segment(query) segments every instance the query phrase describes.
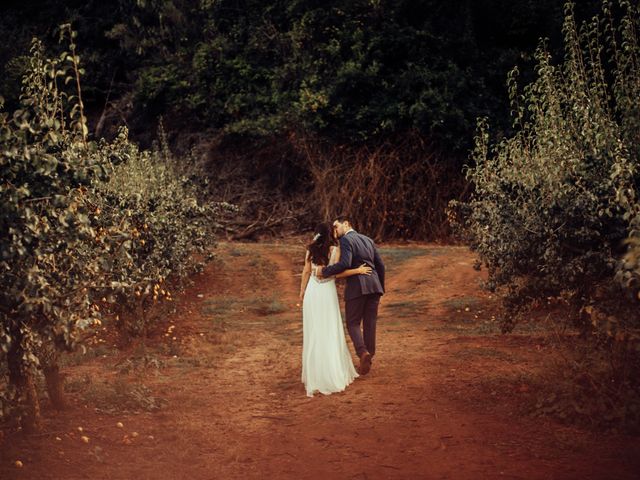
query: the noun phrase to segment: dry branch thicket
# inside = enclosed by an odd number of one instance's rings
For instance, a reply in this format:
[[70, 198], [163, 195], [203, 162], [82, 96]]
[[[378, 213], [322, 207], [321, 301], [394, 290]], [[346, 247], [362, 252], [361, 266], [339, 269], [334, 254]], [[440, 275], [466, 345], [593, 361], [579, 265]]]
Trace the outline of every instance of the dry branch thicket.
[[215, 146], [203, 155], [209, 155], [208, 168], [212, 175], [211, 192], [213, 197], [239, 206], [240, 212], [225, 220], [224, 226], [230, 239], [254, 239], [259, 236], [305, 231], [319, 221], [330, 221], [338, 214], [349, 214], [358, 229], [377, 240], [408, 239], [428, 241], [452, 239], [446, 212], [448, 201], [466, 199], [469, 185], [462, 173], [460, 161], [447, 159], [424, 138], [415, 133], [409, 133], [397, 141], [391, 140], [373, 145], [348, 146], [332, 144], [307, 134], [291, 132], [288, 136], [272, 140], [267, 146], [228, 150]]
[[311, 198], [320, 218], [329, 219], [343, 212], [351, 215], [357, 227], [375, 239], [412, 239], [431, 240], [448, 238], [450, 234], [445, 209], [450, 200], [463, 198], [467, 184], [460, 172], [462, 168], [454, 162], [445, 161], [425, 139], [415, 135], [407, 135], [401, 143], [388, 142], [370, 147], [327, 147], [307, 137], [295, 138], [295, 144], [302, 154], [311, 175], [313, 187]]

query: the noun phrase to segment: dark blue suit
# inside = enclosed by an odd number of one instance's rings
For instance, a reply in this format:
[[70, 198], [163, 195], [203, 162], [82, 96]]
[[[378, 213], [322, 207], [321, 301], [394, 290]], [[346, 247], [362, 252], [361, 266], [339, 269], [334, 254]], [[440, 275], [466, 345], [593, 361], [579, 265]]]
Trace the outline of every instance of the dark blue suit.
[[[348, 330], [358, 356], [359, 358], [366, 350], [373, 356], [375, 352], [375, 338], [378, 306], [381, 297], [384, 293], [385, 267], [373, 240], [352, 230], [341, 237], [340, 242], [341, 255], [339, 263], [323, 268], [322, 273], [323, 277], [329, 277], [340, 273], [348, 269], [356, 268], [364, 263], [372, 268], [371, 275], [354, 275], [346, 278], [345, 299], [345, 310]], [[360, 325], [363, 321], [363, 333], [361, 333]]]

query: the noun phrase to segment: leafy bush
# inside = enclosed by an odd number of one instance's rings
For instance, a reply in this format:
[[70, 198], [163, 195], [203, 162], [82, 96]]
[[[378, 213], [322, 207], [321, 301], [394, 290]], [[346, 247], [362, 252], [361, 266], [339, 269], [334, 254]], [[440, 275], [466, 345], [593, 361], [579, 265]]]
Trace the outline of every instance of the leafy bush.
[[[543, 43], [537, 51], [537, 79], [519, 92], [514, 69], [508, 78], [515, 134], [490, 146], [487, 122], [481, 119], [473, 157], [475, 164], [467, 173], [475, 188], [470, 202], [453, 204], [450, 214], [488, 269], [488, 287], [499, 292], [504, 300], [503, 332], [511, 331], [530, 307], [548, 303], [561, 306], [554, 325], [561, 340], [571, 342], [555, 353], [563, 359], [561, 366], [551, 368], [539, 389], [537, 412], [599, 428], [620, 428], [636, 433], [640, 427], [640, 310], [638, 306], [638, 280], [640, 272], [639, 205], [636, 195], [640, 184], [640, 49], [636, 32], [640, 23], [639, 4], [621, 0], [614, 4], [604, 1], [602, 15], [578, 28], [569, 2], [564, 26], [565, 60], [555, 66]], [[585, 341], [577, 341], [568, 327], [578, 327]]]
[[104, 275], [95, 297], [103, 300], [128, 334], [144, 334], [148, 325], [150, 307], [160, 299], [171, 300], [170, 285], [201, 268], [203, 256], [207, 256], [214, 237], [214, 231], [218, 225], [215, 220], [223, 204], [199, 202], [197, 189], [186, 175], [180, 174], [178, 165], [170, 155], [165, 143], [164, 151], [142, 151], [128, 140], [126, 128], [122, 128], [117, 139], [105, 148], [113, 153], [116, 162], [107, 161], [108, 181], [96, 183], [91, 198], [92, 206], [100, 213], [94, 224], [99, 236], [109, 243], [111, 255], [103, 261], [102, 268]]
[[[604, 299], [627, 299], [622, 286], [611, 281], [619, 270], [630, 221], [638, 209], [635, 193], [638, 186], [640, 115], [637, 103], [640, 93], [640, 73], [638, 40], [635, 33], [638, 26], [638, 6], [625, 1], [619, 1], [624, 15], [617, 27], [610, 2], [603, 2], [603, 15], [578, 29], [569, 3], [564, 26], [566, 59], [555, 66], [543, 43], [537, 51], [537, 79], [520, 93], [517, 86], [517, 68], [509, 74], [509, 83], [515, 134], [490, 147], [486, 121], [480, 121], [473, 158], [476, 165], [468, 170], [468, 177], [476, 187], [472, 201], [458, 206], [461, 222], [472, 246], [488, 268], [490, 288], [502, 291], [507, 309], [503, 322], [505, 332], [513, 328], [517, 313], [536, 301], [561, 296], [574, 309], [572, 319], [585, 328], [598, 321], [593, 311], [605, 304]], [[639, 317], [635, 313], [629, 319], [631, 329], [640, 326]]]
[[57, 348], [73, 348], [77, 340], [77, 331], [88, 326], [98, 318], [89, 296], [88, 287], [98, 271], [99, 256], [81, 246], [90, 242], [94, 234], [89, 216], [86, 194], [93, 180], [103, 174], [98, 157], [86, 154], [85, 125], [80, 96], [67, 94], [61, 90], [61, 83], [75, 80], [79, 74], [73, 52], [54, 59], [46, 59], [40, 41], [33, 41], [28, 72], [23, 79], [21, 108], [12, 114], [0, 113], [0, 226], [3, 233], [0, 242], [1, 265], [0, 272], [0, 343], [4, 361], [8, 362], [9, 377], [19, 396], [29, 398], [30, 409], [25, 427], [34, 428], [38, 415], [33, 368], [40, 363], [36, 353], [52, 343]]
[[160, 297], [171, 298], [164, 281], [185, 278], [199, 262], [193, 254], [203, 254], [212, 242], [218, 205], [200, 205], [196, 188], [185, 175], [180, 174], [165, 145], [162, 151], [142, 152], [128, 140], [124, 129], [113, 143], [89, 141], [80, 86], [81, 70], [73, 33], [67, 24], [61, 28], [61, 39], [69, 38], [69, 51], [53, 59], [46, 58], [41, 43], [34, 39], [27, 72], [23, 78], [20, 108], [11, 114], [0, 111], [0, 228], [4, 234], [0, 238], [0, 362], [7, 364], [8, 387], [0, 401], [5, 412], [15, 407], [26, 431], [38, 428], [39, 405], [35, 379], [36, 367], [42, 367], [46, 378], [49, 396], [55, 406], [62, 406], [62, 392], [57, 360], [58, 351], [73, 349], [82, 342], [84, 331], [101, 323], [101, 308], [113, 303], [116, 309], [137, 306], [134, 332], [144, 332], [149, 306]]
[[[437, 0], [407, 1], [369, 1], [333, 0], [319, 4], [313, 1], [279, 2], [245, 1], [239, 9], [235, 3], [223, 0], [215, 2], [143, 2], [121, 5], [106, 36], [119, 42], [131, 75], [140, 118], [167, 112], [199, 123], [199, 128], [213, 128], [224, 133], [243, 134], [249, 138], [272, 135], [301, 128], [307, 132], [340, 142], [384, 141], [389, 135], [414, 130], [460, 153], [468, 149], [474, 118], [483, 112], [500, 113], [502, 85], [495, 79], [501, 77], [507, 66], [520, 57], [520, 49], [539, 31], [557, 23], [557, 0], [511, 1], [508, 8], [500, 8], [495, 2], [477, 1], [462, 6]], [[507, 33], [490, 26], [511, 24]]]
[[640, 299], [640, 214], [632, 219], [631, 228], [627, 242], [629, 248], [624, 258], [622, 267], [618, 273], [618, 277], [627, 287], [635, 290]]

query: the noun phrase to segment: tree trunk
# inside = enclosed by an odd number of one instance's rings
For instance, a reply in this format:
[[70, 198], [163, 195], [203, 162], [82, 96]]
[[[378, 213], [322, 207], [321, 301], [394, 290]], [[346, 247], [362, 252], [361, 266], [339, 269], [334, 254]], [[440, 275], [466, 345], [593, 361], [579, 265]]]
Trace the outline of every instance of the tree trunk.
[[52, 364], [54, 365], [49, 365], [43, 368], [43, 371], [47, 387], [47, 392], [52, 405], [55, 409], [60, 410], [65, 409], [66, 404], [64, 396], [63, 381], [57, 363]]
[[19, 401], [21, 405], [21, 424], [22, 428], [25, 433], [33, 433], [40, 429], [41, 421], [39, 400], [38, 398], [33, 368], [24, 364], [22, 359], [24, 353], [21, 343], [21, 336], [16, 336], [12, 346], [7, 353], [7, 359], [10, 382], [16, 387]]
[[22, 428], [25, 433], [33, 433], [39, 431], [41, 427], [41, 420], [39, 400], [38, 398], [35, 380], [32, 370], [25, 374], [24, 385], [22, 386], [20, 394], [25, 397], [25, 403], [21, 420], [21, 424]]

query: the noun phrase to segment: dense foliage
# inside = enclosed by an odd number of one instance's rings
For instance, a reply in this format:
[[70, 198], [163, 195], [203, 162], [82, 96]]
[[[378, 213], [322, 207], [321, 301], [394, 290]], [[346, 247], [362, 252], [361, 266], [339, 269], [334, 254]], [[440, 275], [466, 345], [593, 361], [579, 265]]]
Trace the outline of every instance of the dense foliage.
[[[11, 79], [23, 60], [20, 43], [29, 40], [32, 33], [44, 34], [52, 26], [51, 20], [72, 21], [82, 37], [87, 54], [89, 109], [99, 116], [108, 92], [111, 100], [122, 99], [112, 110], [127, 117], [133, 133], [144, 137], [149, 123], [164, 113], [169, 129], [196, 130], [210, 129], [256, 137], [299, 128], [341, 143], [384, 140], [391, 134], [414, 129], [447, 150], [465, 154], [470, 145], [476, 116], [489, 114], [495, 119], [505, 118], [504, 74], [514, 64], [531, 65], [530, 49], [540, 36], [557, 37], [563, 0], [489, 0], [454, 2], [438, 0], [333, 0], [325, 3], [312, 0], [281, 1], [230, 0], [197, 2], [182, 0], [39, 2], [35, 12], [23, 1], [8, 9], [0, 28], [4, 38], [17, 38], [17, 43], [0, 47], [0, 68], [10, 74], [0, 88], [12, 92]], [[580, 2], [581, 12], [588, 16], [597, 0]]]
[[130, 322], [122, 325], [133, 332], [144, 331], [147, 311], [159, 297], [170, 298], [167, 281], [184, 277], [199, 264], [194, 253], [205, 253], [212, 241], [218, 204], [200, 205], [196, 190], [171, 161], [168, 151], [142, 152], [128, 140], [126, 129], [111, 143], [89, 141], [80, 85], [82, 72], [76, 52], [75, 33], [65, 24], [59, 34], [68, 41], [69, 51], [47, 59], [41, 42], [34, 40], [23, 80], [19, 108], [12, 112], [0, 112], [0, 345], [0, 372], [11, 388], [2, 388], [1, 406], [4, 413], [16, 407], [25, 429], [37, 428], [39, 413], [36, 373], [39, 366], [45, 374], [49, 397], [55, 406], [63, 405], [57, 361], [57, 353], [80, 346], [86, 331], [101, 323], [103, 306], [124, 309], [133, 305], [137, 307], [134, 328]]
[[[170, 285], [188, 276], [203, 265], [193, 253], [206, 253], [213, 240], [213, 233], [218, 226], [216, 218], [222, 209], [232, 209], [231, 206], [201, 200], [202, 193], [193, 178], [180, 172], [178, 163], [172, 156], [165, 143], [161, 142], [162, 150], [142, 151], [127, 139], [127, 130], [123, 128], [117, 139], [111, 144], [103, 144], [104, 149], [118, 162], [109, 162], [107, 180], [95, 184], [89, 199], [95, 209], [100, 212], [100, 221], [96, 223], [98, 238], [108, 239], [117, 245], [109, 250], [115, 253], [102, 262], [103, 281], [95, 286], [96, 298], [102, 298], [110, 312], [115, 315], [118, 325], [131, 335], [145, 334], [149, 323], [150, 306], [160, 299], [171, 300]], [[126, 236], [121, 235], [122, 230], [127, 232]]]
[[[562, 294], [579, 309], [603, 295], [602, 289], [617, 289], [620, 285], [610, 281], [620, 269], [625, 240], [631, 231], [630, 222], [638, 210], [636, 194], [638, 186], [640, 115], [637, 102], [640, 92], [639, 48], [636, 33], [638, 25], [638, 7], [622, 0], [625, 15], [619, 27], [613, 22], [610, 3], [605, 1], [603, 15], [578, 30], [571, 11], [567, 15], [564, 27], [566, 50], [564, 62], [555, 66], [543, 44], [536, 53], [538, 78], [521, 92], [516, 85], [517, 70], [512, 71], [509, 78], [516, 134], [490, 147], [486, 122], [481, 122], [474, 155], [476, 166], [467, 173], [476, 188], [472, 200], [467, 206], [466, 224], [472, 244], [488, 267], [490, 288], [507, 289], [507, 301], [512, 313], [533, 300]], [[508, 316], [505, 328], [509, 329], [514, 317]]]
[[[466, 0], [459, 2], [439, 0], [336, 0], [254, 1], [121, 0], [110, 2], [66, 0], [61, 2], [20, 2], [12, 1], [0, 19], [0, 34], [16, 41], [0, 46], [0, 87], [10, 108], [18, 108], [15, 80], [25, 65], [25, 45], [33, 34], [50, 39], [53, 22], [71, 22], [80, 33], [87, 70], [83, 93], [89, 129], [96, 137], [114, 138], [124, 120], [133, 139], [149, 147], [159, 118], [163, 116], [172, 148], [182, 154], [196, 147], [212, 177], [222, 171], [229, 175], [224, 188], [212, 182], [218, 193], [242, 206], [237, 227], [230, 230], [238, 239], [274, 230], [277, 217], [296, 229], [310, 228], [329, 210], [322, 203], [331, 198], [337, 210], [351, 208], [368, 231], [380, 238], [447, 239], [451, 233], [442, 211], [448, 200], [461, 198], [466, 190], [460, 168], [471, 147], [476, 117], [489, 114], [498, 133], [509, 132], [504, 77], [513, 64], [520, 66], [526, 81], [532, 74], [532, 47], [540, 36], [549, 36], [551, 52], [559, 47], [563, 0]], [[324, 200], [316, 183], [319, 164], [357, 184], [348, 190], [336, 183], [324, 181]], [[406, 197], [376, 202], [381, 211], [369, 208], [377, 193], [364, 187], [378, 182], [381, 196], [397, 179], [402, 183], [393, 192], [406, 192]], [[371, 153], [384, 168], [386, 177], [369, 182], [368, 177], [366, 159]], [[577, 14], [588, 19], [600, 0], [580, 1]], [[313, 144], [314, 159], [302, 145]], [[408, 174], [421, 180], [407, 185]], [[416, 203], [421, 188], [427, 193]]]
[[[517, 69], [511, 72], [509, 79], [515, 134], [491, 145], [486, 121], [481, 121], [474, 154], [475, 166], [467, 172], [476, 189], [470, 202], [458, 205], [453, 218], [461, 222], [466, 236], [488, 270], [488, 286], [502, 295], [505, 307], [502, 329], [510, 332], [532, 305], [560, 304], [565, 306], [556, 322], [562, 327], [576, 325], [585, 337], [588, 356], [568, 364], [565, 376], [572, 377], [573, 393], [581, 392], [580, 400], [567, 402], [559, 411], [569, 411], [594, 423], [594, 418], [636, 429], [640, 426], [639, 382], [640, 360], [639, 268], [638, 215], [640, 209], [637, 194], [640, 183], [640, 48], [637, 34], [640, 23], [640, 8], [634, 1], [603, 2], [602, 14], [578, 28], [569, 3], [564, 25], [565, 59], [556, 65], [543, 43], [537, 51], [537, 79], [522, 90], [517, 87]], [[594, 399], [589, 405], [579, 405], [587, 398]]]

